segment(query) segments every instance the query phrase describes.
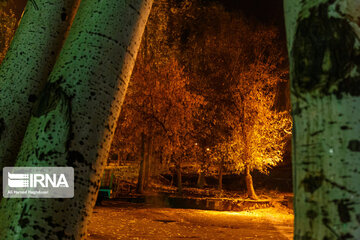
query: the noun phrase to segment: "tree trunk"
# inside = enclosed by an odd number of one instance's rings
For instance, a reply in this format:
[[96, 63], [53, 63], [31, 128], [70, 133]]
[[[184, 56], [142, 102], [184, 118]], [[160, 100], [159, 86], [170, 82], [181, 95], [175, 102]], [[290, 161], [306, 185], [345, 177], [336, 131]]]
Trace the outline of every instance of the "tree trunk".
[[182, 193], [182, 178], [181, 165], [182, 164], [178, 163], [176, 165], [177, 182], [178, 193]]
[[161, 152], [157, 151], [156, 152], [154, 148], [152, 149], [154, 156], [152, 160], [152, 172], [151, 170], [152, 179], [159, 183], [160, 180], [160, 172], [161, 166], [160, 162], [161, 156]]
[[151, 166], [152, 148], [151, 137], [150, 135], [147, 139], [146, 155], [145, 162], [146, 160], [145, 169], [145, 188], [146, 190], [149, 186], [151, 175], [150, 170]]
[[35, 4], [31, 1], [28, 2], [19, 26], [4, 60], [0, 66], [0, 169], [6, 166], [14, 166], [16, 157], [18, 153], [30, 116], [31, 109], [46, 81], [52, 69], [63, 42], [66, 33], [80, 0], [51, 1], [39, 0]]
[[199, 188], [203, 188], [205, 184], [205, 173], [202, 169], [199, 173], [197, 183], [197, 187]]
[[218, 190], [221, 191], [222, 191], [222, 187], [223, 173], [223, 161], [221, 161], [219, 165], [219, 170], [218, 185]]
[[141, 162], [140, 160], [140, 165], [138, 178], [137, 187], [137, 193], [142, 194], [144, 191], [144, 185], [145, 167], [145, 137], [143, 133], [141, 135], [141, 147], [140, 152], [141, 150], [140, 156]]
[[256, 194], [253, 186], [253, 182], [249, 167], [246, 167], [246, 182], [247, 192], [248, 198], [255, 200], [259, 198], [257, 196]]
[[[113, 0], [101, 1], [83, 0], [80, 6], [67, 39], [49, 79], [48, 83], [40, 96], [34, 109], [16, 162], [16, 166], [74, 166], [75, 182], [75, 196], [71, 199], [3, 199], [0, 209], [0, 227], [1, 239], [18, 239], [25, 234], [31, 239], [84, 239], [87, 235], [86, 231], [88, 220], [91, 215], [104, 166], [106, 161], [123, 100], [134, 64], [144, 27], [152, 4], [152, 0]], [[38, 231], [40, 223], [43, 230]]]
[[170, 187], [171, 186], [175, 185], [174, 184], [175, 173], [173, 172], [171, 175]]
[[358, 20], [360, 16], [359, 1], [304, 1], [286, 0], [285, 9], [291, 76], [291, 92], [292, 110], [294, 122], [293, 133], [293, 148], [292, 152], [293, 168], [295, 223], [295, 239], [360, 239], [360, 207], [359, 203], [360, 195], [360, 175], [358, 170], [360, 146], [360, 96], [360, 70], [359, 54], [360, 50], [359, 37], [360, 30]]

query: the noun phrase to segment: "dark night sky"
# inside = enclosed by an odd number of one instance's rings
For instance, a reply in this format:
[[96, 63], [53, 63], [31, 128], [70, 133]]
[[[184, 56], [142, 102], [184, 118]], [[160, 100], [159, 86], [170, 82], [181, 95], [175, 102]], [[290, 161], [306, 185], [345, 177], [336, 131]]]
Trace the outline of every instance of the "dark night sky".
[[216, 1], [224, 5], [226, 9], [231, 10], [240, 10], [244, 12], [246, 14], [254, 16], [260, 19], [265, 20], [273, 18], [277, 18], [282, 17], [283, 13], [283, 1], [281, 0], [250, 0], [252, 1], [246, 0], [213, 0], [211, 1]]
[[[282, 24], [283, 20], [283, 0], [203, 0], [203, 3], [206, 4], [206, 2], [212, 2], [214, 1], [224, 5], [225, 8], [230, 11], [241, 11], [247, 15], [254, 17], [258, 19], [263, 22], [269, 22], [277, 24]], [[14, 0], [17, 5], [17, 8], [20, 9], [26, 4], [27, 0]], [[18, 13], [21, 14], [21, 9]]]
[[231, 11], [237, 11], [241, 12], [250, 17], [253, 17], [265, 23], [270, 22], [268, 23], [282, 24], [283, 20], [283, 0], [202, 0], [202, 3], [205, 4], [208, 2], [216, 2], [222, 4], [226, 10]]
[[[204, 5], [206, 5], [206, 3], [215, 2], [222, 4], [226, 10], [231, 11], [241, 12], [249, 17], [255, 18], [261, 22], [266, 24], [267, 23], [278, 25], [282, 39], [285, 39], [285, 29], [283, 9], [283, 0], [201, 0]], [[14, 0], [17, 10], [16, 14], [20, 17], [21, 12], [27, 1], [28, 0]], [[185, 1], [183, 0], [177, 0], [180, 1]]]
[[285, 28], [284, 17], [283, 4], [283, 0], [203, 0], [203, 2], [211, 2], [211, 1], [220, 3], [224, 6], [226, 10], [230, 11], [234, 11], [241, 12], [247, 16], [255, 18], [263, 23], [268, 23], [277, 25], [279, 27], [281, 35], [285, 38]]

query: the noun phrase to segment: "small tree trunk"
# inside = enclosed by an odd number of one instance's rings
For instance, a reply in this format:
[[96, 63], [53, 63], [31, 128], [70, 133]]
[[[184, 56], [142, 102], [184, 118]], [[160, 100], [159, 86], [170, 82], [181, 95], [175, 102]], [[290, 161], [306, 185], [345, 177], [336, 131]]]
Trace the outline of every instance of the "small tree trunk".
[[146, 154], [145, 161], [146, 159], [145, 170], [145, 183], [144, 188], [146, 189], [148, 188], [150, 184], [151, 174], [151, 168], [152, 150], [152, 146], [151, 137], [150, 135], [147, 139], [146, 150]]
[[153, 180], [154, 178], [156, 182], [159, 182], [160, 178], [160, 167], [161, 169], [160, 160], [161, 156], [160, 152], [155, 152], [154, 149], [153, 150], [155, 157], [153, 159], [152, 163], [153, 165], [152, 172]]
[[182, 177], [181, 168], [181, 164], [179, 163], [177, 163], [176, 166], [177, 179], [177, 183], [178, 193], [182, 193]]
[[199, 173], [197, 183], [197, 187], [199, 188], [203, 188], [205, 184], [205, 173], [202, 169]]
[[223, 161], [221, 161], [219, 165], [219, 171], [218, 186], [218, 190], [220, 190], [221, 192], [222, 188], [223, 172]]
[[144, 164], [145, 164], [143, 156], [141, 159], [139, 171], [137, 186], [136, 192], [140, 194], [142, 194], [144, 191], [144, 179], [145, 171], [144, 171], [145, 169]]
[[171, 177], [170, 186], [173, 186], [174, 184], [175, 173], [173, 172], [172, 171]]
[[256, 194], [253, 186], [253, 182], [249, 167], [246, 167], [246, 180], [247, 194], [250, 199], [254, 199], [254, 200], [258, 199], [257, 195]]
[[140, 157], [141, 158], [140, 165], [138, 179], [137, 186], [137, 190], [136, 188], [137, 193], [142, 194], [144, 191], [144, 185], [145, 165], [145, 158], [144, 160], [145, 152], [145, 137], [143, 133], [141, 135], [141, 147], [140, 152], [141, 150]]

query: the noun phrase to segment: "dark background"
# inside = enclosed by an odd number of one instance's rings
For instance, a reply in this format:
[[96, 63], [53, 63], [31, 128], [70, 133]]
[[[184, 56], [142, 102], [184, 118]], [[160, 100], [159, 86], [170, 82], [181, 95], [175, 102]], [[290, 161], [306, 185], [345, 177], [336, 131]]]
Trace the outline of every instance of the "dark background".
[[[283, 25], [283, 1], [281, 0], [222, 0], [202, 0], [202, 4], [206, 5], [207, 4], [212, 2], [216, 2], [221, 4], [229, 11], [240, 11], [244, 13], [248, 16], [254, 17], [263, 22], [273, 23], [277, 25]], [[13, 0], [16, 6], [16, 14], [21, 15], [22, 10], [26, 4], [27, 0]], [[178, 0], [180, 2], [184, 0]]]

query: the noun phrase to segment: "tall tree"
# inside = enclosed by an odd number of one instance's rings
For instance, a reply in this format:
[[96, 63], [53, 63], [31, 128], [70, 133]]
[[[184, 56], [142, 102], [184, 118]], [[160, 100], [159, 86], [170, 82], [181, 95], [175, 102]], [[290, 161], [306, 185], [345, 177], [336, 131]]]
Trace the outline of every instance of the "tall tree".
[[295, 199], [294, 203], [295, 211], [295, 239], [360, 239], [360, 173], [358, 167], [360, 147], [359, 135], [360, 131], [360, 97], [360, 74], [359, 69], [360, 29], [358, 20], [360, 16], [360, 1], [306, 0], [307, 1], [285, 0], [285, 9], [288, 47], [290, 59], [291, 79], [291, 96], [294, 122], [293, 135], [293, 167]]
[[279, 112], [274, 109], [277, 85], [282, 81], [281, 77], [282, 73], [275, 71], [276, 67], [275, 63], [268, 63], [258, 62], [249, 67], [248, 71], [241, 73], [238, 78], [238, 85], [234, 92], [234, 96], [238, 113], [238, 118], [233, 118], [232, 123], [234, 126], [231, 151], [229, 151], [234, 164], [234, 168], [239, 171], [244, 171], [246, 175], [246, 183], [248, 196], [251, 198], [257, 198], [254, 189], [251, 173], [254, 169], [267, 174], [267, 168], [277, 165], [282, 160], [287, 137], [291, 132], [291, 118], [288, 110]]
[[[233, 161], [224, 161], [230, 166], [227, 168], [247, 173], [246, 177], [248, 189], [248, 195], [253, 198], [257, 198], [253, 189], [252, 178], [250, 172], [256, 169], [265, 172], [267, 167], [272, 166], [282, 159], [283, 147], [287, 141], [283, 138], [288, 134], [283, 131], [285, 127], [280, 119], [289, 119], [289, 109], [284, 109], [283, 113], [277, 112], [276, 91], [281, 83], [287, 81], [286, 60], [286, 53], [285, 48], [281, 46], [278, 31], [274, 26], [266, 26], [253, 20], [245, 19], [242, 15], [226, 13], [219, 5], [215, 5], [210, 8], [199, 9], [202, 14], [192, 13], [197, 24], [189, 24], [190, 31], [200, 36], [194, 38], [192, 34], [188, 41], [189, 49], [199, 54], [188, 58], [190, 71], [196, 73], [195, 82], [192, 83], [192, 90], [200, 92], [205, 98], [208, 104], [202, 110], [198, 119], [199, 142], [215, 151], [212, 155], [222, 171], [221, 162], [227, 158], [221, 157], [226, 148], [220, 146], [232, 143], [234, 150], [227, 153]], [[291, 121], [286, 121], [287, 125], [291, 125]], [[216, 23], [210, 25], [210, 21]], [[203, 25], [208, 22], [209, 26]], [[194, 54], [185, 50], [189, 54]], [[231, 32], [226, 30], [230, 28]]]
[[[184, 155], [194, 144], [192, 137], [194, 114], [203, 102], [203, 98], [186, 90], [190, 81], [189, 77], [184, 73], [182, 68], [175, 59], [168, 59], [161, 63], [155, 62], [145, 62], [143, 58], [139, 56], [129, 89], [128, 95], [125, 101], [123, 110], [119, 120], [124, 119], [119, 125], [113, 146], [121, 149], [124, 153], [130, 149], [135, 152], [141, 152], [143, 165], [144, 163], [143, 159], [152, 159], [154, 153], [159, 152], [164, 157], [172, 160], [172, 163], [181, 167], [180, 161], [185, 157]], [[138, 143], [145, 144], [145, 147], [134, 147], [133, 142]], [[130, 141], [126, 134], [131, 133], [133, 141]], [[143, 139], [143, 134], [147, 136], [147, 140]], [[143, 150], [148, 151], [143, 155]]]
[[54, 2], [43, 0], [29, 1], [25, 9], [19, 26], [16, 32], [10, 47], [0, 67], [0, 166], [1, 170], [4, 166], [13, 166], [24, 135], [29, 118], [31, 109], [46, 81], [52, 69], [65, 37], [65, 34], [68, 28], [76, 10], [79, 0], [63, 0]]
[[75, 173], [75, 196], [71, 199], [2, 199], [0, 210], [0, 229], [1, 239], [19, 239], [23, 238], [40, 239], [85, 239], [87, 223], [92, 210], [100, 183], [100, 179], [107, 157], [115, 128], [137, 53], [141, 38], [152, 4], [152, 0], [108, 0], [104, 1], [82, 0], [71, 29], [47, 84], [36, 102], [16, 163], [19, 166], [73, 166]]

